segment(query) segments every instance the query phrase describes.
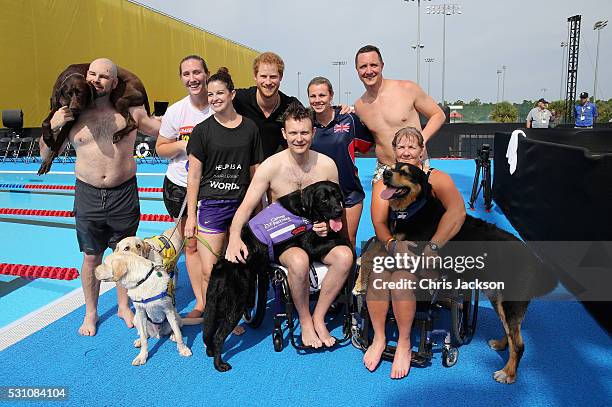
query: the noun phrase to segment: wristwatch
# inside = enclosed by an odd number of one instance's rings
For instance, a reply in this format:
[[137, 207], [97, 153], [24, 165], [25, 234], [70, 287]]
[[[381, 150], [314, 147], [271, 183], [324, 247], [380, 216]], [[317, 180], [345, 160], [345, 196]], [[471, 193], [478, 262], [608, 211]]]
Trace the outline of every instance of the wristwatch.
[[430, 241], [425, 245], [428, 246], [432, 251], [437, 252], [439, 250], [439, 246], [435, 243]]

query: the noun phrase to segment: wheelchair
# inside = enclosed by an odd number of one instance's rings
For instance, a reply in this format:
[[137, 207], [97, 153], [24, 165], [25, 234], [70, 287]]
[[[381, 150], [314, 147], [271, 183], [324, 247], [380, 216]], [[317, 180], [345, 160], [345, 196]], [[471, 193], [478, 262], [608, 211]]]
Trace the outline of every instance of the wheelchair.
[[[442, 336], [442, 366], [451, 367], [457, 363], [459, 355], [459, 347], [470, 342], [476, 330], [478, 312], [479, 290], [458, 290], [454, 288], [449, 290], [435, 289], [425, 295], [429, 297], [429, 301], [417, 301], [417, 306], [412, 328], [414, 333], [415, 326], [419, 334], [418, 349], [412, 352], [411, 366], [423, 367], [431, 365], [434, 354], [435, 339]], [[366, 303], [366, 293], [355, 295], [354, 306], [351, 316], [351, 341], [354, 347], [365, 352], [373, 340], [373, 330]], [[442, 320], [441, 315], [445, 310], [443, 304], [450, 310], [450, 326], [446, 329], [434, 329], [438, 321]], [[382, 355], [383, 359], [392, 361], [395, 354], [396, 346], [387, 345]], [[395, 322], [391, 306], [387, 318], [386, 326]], [[376, 237], [372, 237], [365, 245], [362, 254], [375, 241]]]
[[[250, 301], [253, 305], [246, 310], [242, 319], [253, 328], [259, 327], [263, 321], [266, 310], [270, 282], [273, 290], [273, 295], [274, 325], [272, 333], [273, 348], [277, 352], [281, 352], [284, 347], [283, 322], [286, 322], [290, 344], [297, 350], [310, 350], [312, 349], [297, 342], [295, 333], [297, 316], [295, 311], [287, 277], [287, 269], [279, 264], [271, 263], [267, 272], [257, 272], [257, 287], [255, 295]], [[351, 336], [351, 312], [353, 304], [353, 296], [351, 290], [353, 283], [353, 273], [349, 273], [348, 278], [337, 297], [330, 307], [327, 315], [341, 316], [343, 318], [342, 327], [343, 338], [337, 340], [337, 344], [347, 343]], [[328, 270], [326, 265], [314, 261], [310, 266], [309, 276], [310, 284], [310, 301], [316, 301], [324, 278]]]

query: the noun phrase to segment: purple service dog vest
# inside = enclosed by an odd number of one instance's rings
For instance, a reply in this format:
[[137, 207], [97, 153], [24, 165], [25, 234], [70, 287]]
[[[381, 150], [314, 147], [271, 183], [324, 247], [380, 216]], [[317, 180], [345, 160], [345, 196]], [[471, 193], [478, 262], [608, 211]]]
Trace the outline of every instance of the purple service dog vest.
[[270, 261], [274, 261], [273, 245], [284, 242], [297, 235], [312, 229], [312, 224], [309, 220], [290, 212], [277, 202], [275, 202], [265, 208], [249, 221], [248, 224], [255, 237], [262, 243], [267, 245]]

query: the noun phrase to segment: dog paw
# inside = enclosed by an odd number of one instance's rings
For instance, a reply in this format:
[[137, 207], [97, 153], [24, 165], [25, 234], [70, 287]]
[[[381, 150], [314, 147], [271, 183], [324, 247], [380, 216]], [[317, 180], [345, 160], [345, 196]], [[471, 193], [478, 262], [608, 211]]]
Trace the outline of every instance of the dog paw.
[[212, 348], [207, 347], [206, 350], [206, 354], [208, 357], [212, 357], [214, 356], [214, 352], [213, 352]]
[[516, 379], [516, 375], [509, 375], [503, 370], [499, 370], [493, 373], [493, 375], [495, 380], [500, 383], [506, 384], [510, 384], [514, 383]]
[[507, 340], [500, 340], [492, 339], [488, 341], [488, 343], [489, 347], [494, 350], [498, 351], [502, 351], [506, 349], [507, 347]]
[[140, 348], [141, 346], [141, 339], [139, 338], [134, 341], [133, 346], [136, 348]]
[[134, 366], [138, 366], [143, 365], [145, 364], [147, 360], [148, 354], [140, 354], [132, 361], [132, 365]]
[[228, 363], [224, 362], [220, 362], [220, 363], [215, 365], [215, 369], [220, 372], [226, 372], [232, 369], [232, 366]]
[[192, 356], [192, 352], [187, 346], [183, 345], [184, 346], [178, 346], [178, 351], [181, 356], [186, 357]]

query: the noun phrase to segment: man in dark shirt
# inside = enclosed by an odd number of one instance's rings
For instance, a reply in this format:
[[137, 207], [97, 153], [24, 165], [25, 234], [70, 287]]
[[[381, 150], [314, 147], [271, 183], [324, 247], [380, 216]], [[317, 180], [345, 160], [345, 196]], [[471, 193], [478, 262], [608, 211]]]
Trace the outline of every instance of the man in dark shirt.
[[238, 113], [254, 121], [259, 129], [264, 159], [272, 155], [278, 151], [280, 146], [287, 147], [281, 132], [283, 125], [281, 117], [290, 103], [295, 101], [299, 102], [296, 97], [288, 96], [279, 90], [282, 79], [285, 65], [282, 59], [277, 54], [270, 52], [264, 52], [254, 60], [253, 69], [256, 86], [245, 89], [236, 89], [236, 95], [233, 102], [235, 108]]

